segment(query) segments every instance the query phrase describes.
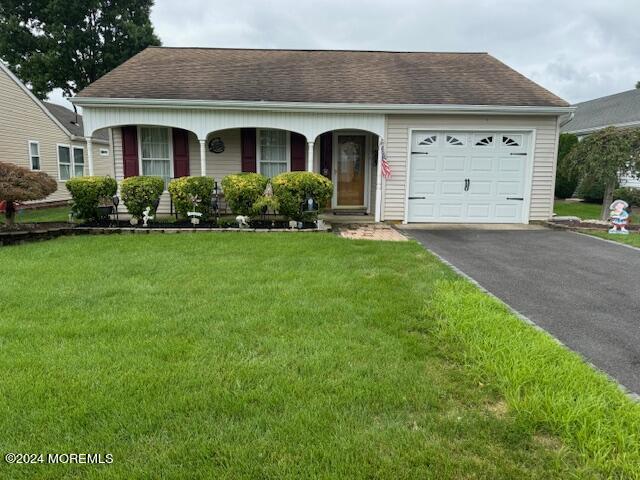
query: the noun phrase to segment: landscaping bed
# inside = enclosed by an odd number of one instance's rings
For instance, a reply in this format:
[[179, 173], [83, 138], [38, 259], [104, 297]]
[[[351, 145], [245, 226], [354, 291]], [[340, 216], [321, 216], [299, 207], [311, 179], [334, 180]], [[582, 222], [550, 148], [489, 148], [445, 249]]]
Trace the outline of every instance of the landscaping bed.
[[[579, 230], [581, 229], [586, 230], [599, 230], [608, 231], [611, 227], [611, 223], [597, 220], [567, 219], [556, 219], [552, 218], [548, 223], [552, 225]], [[636, 224], [630, 224], [627, 229], [632, 232], [636, 232], [640, 231], [640, 225]]]

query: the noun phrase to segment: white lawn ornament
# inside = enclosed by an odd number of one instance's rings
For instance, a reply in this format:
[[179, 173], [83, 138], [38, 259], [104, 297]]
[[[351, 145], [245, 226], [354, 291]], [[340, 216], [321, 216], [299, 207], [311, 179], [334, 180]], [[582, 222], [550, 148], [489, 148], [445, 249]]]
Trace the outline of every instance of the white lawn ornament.
[[187, 214], [190, 218], [192, 220], [190, 220], [193, 225], [198, 225], [200, 222], [200, 218], [202, 215], [202, 213], [194, 211], [189, 211], [191, 212], [187, 212]]
[[321, 219], [319, 219], [315, 221], [316, 225], [316, 227], [318, 230], [322, 230], [325, 228], [325, 224], [323, 220]]
[[296, 229], [298, 226], [298, 222], [294, 220], [290, 220], [292, 221], [289, 221], [289, 228], [292, 229]]
[[238, 215], [236, 218], [236, 222], [238, 223], [239, 227], [240, 228], [249, 227], [249, 218], [248, 216]]
[[[143, 227], [147, 227], [148, 225], [148, 221], [154, 219], [154, 216], [150, 215], [151, 207], [146, 207], [146, 208], [143, 212]], [[137, 224], [137, 219], [136, 222]]]

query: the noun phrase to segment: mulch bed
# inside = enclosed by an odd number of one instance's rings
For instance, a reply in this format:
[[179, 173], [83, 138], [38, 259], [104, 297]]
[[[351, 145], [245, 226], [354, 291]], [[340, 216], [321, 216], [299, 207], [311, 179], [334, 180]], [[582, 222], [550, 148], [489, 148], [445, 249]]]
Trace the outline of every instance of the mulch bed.
[[154, 222], [145, 227], [141, 224], [133, 226], [127, 221], [118, 221], [92, 222], [81, 224], [76, 224], [61, 222], [22, 223], [9, 227], [0, 225], [0, 246], [15, 245], [35, 241], [48, 240], [62, 236], [81, 234], [152, 233], [175, 233], [200, 231], [205, 232], [224, 232], [235, 231], [258, 232], [309, 232], [330, 231], [329, 225], [319, 229], [314, 223], [308, 222], [303, 223], [301, 228], [291, 229], [288, 221], [276, 220], [257, 220], [249, 222], [249, 227], [239, 228], [236, 222], [224, 220], [217, 223], [213, 222], [204, 222], [194, 226], [188, 221], [166, 222]]
[[[601, 230], [606, 231], [610, 229], [612, 225], [592, 222], [582, 220], [578, 221], [574, 220], [551, 220], [546, 223], [552, 227], [580, 230]], [[627, 227], [628, 231], [640, 232], [640, 224], [632, 224]]]

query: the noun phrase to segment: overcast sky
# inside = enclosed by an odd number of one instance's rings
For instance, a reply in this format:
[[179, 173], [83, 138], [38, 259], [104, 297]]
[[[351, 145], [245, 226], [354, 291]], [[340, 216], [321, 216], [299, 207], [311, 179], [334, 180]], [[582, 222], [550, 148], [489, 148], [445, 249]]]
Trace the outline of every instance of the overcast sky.
[[[587, 100], [634, 88], [636, 81], [640, 80], [640, 1], [636, 0], [412, 0], [363, 1], [355, 0], [334, 0], [306, 2], [302, 0], [257, 1], [157, 0], [152, 12], [152, 20], [164, 46], [176, 46], [317, 49], [351, 49], [417, 51], [486, 51], [571, 103]], [[53, 101], [62, 100], [59, 94], [53, 94]]]

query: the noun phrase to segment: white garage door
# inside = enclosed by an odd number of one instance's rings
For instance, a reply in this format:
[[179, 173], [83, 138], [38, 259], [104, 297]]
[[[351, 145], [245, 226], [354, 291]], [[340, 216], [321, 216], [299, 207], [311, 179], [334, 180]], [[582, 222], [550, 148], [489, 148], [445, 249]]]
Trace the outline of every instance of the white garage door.
[[412, 135], [408, 207], [408, 222], [522, 223], [525, 219], [525, 195], [530, 134], [523, 132], [504, 132], [414, 131]]

